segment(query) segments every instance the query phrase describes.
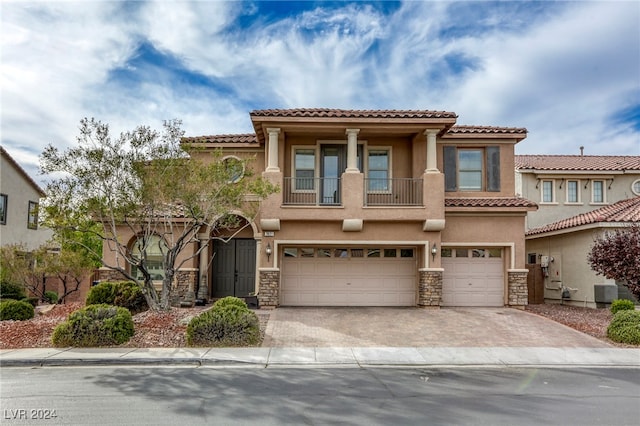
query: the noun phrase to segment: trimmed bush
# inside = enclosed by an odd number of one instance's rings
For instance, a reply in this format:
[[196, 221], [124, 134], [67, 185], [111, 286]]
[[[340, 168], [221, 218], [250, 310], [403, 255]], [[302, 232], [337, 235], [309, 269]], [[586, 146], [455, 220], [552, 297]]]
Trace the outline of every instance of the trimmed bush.
[[636, 345], [640, 345], [640, 311], [632, 310], [621, 310], [616, 313], [607, 330], [607, 336], [612, 340], [616, 342]]
[[140, 312], [148, 310], [148, 305], [140, 287], [135, 283], [131, 281], [115, 281], [113, 282], [102, 282], [95, 286], [91, 287], [86, 299], [86, 305], [101, 304], [106, 304], [118, 306], [126, 308], [134, 315]]
[[39, 299], [36, 297], [26, 297], [20, 300], [23, 302], [24, 302], [28, 303], [34, 307], [35, 308], [38, 304]]
[[46, 291], [44, 294], [44, 300], [48, 302], [48, 303], [55, 304], [58, 302], [59, 296], [58, 298], [58, 293], [54, 291]]
[[0, 298], [5, 299], [22, 300], [27, 296], [23, 285], [3, 280], [0, 283]]
[[17, 321], [27, 320], [33, 318], [35, 313], [34, 307], [29, 303], [24, 301], [12, 300], [7, 300], [0, 302], [0, 320], [19, 320]]
[[249, 346], [257, 344], [260, 339], [259, 320], [256, 314], [247, 308], [246, 303], [239, 298], [228, 297], [217, 301], [211, 309], [193, 318], [188, 325], [186, 335], [187, 343], [191, 346]]
[[615, 299], [617, 300], [613, 300], [610, 309], [611, 313], [615, 315], [618, 311], [625, 310], [635, 310], [635, 306], [633, 302], [633, 301], [626, 299]]
[[56, 327], [52, 336], [52, 344], [57, 347], [66, 347], [70, 346], [81, 347], [94, 347], [119, 345], [128, 341], [134, 335], [134, 324], [131, 314], [126, 308], [113, 306], [105, 304], [87, 306], [70, 314], [67, 320]]

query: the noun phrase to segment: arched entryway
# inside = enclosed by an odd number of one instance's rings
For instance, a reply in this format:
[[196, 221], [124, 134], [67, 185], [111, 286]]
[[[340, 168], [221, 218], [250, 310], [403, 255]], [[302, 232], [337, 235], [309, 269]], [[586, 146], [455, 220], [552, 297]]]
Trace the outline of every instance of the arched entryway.
[[246, 219], [238, 217], [238, 226], [232, 228], [219, 230], [212, 235], [211, 284], [211, 298], [219, 298], [228, 296], [245, 297], [256, 291], [256, 273], [257, 243], [254, 237], [254, 228]]

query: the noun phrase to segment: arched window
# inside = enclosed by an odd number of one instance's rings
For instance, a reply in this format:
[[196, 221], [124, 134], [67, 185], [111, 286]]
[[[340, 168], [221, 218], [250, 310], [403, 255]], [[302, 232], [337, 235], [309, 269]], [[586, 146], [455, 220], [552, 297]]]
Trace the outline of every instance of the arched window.
[[[134, 258], [138, 260], [142, 258], [142, 252], [146, 253], [146, 268], [153, 280], [162, 280], [165, 274], [163, 265], [164, 253], [166, 253], [167, 247], [165, 241], [156, 235], [150, 235], [152, 236], [140, 237], [134, 242], [131, 252]], [[135, 265], [131, 265], [131, 273], [136, 279], [143, 280], [144, 277], [139, 269]]]

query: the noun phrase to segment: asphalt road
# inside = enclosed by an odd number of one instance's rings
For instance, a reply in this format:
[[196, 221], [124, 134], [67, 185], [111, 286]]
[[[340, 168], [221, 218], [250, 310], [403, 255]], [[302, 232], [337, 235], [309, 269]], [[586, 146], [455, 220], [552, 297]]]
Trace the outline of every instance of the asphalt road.
[[175, 425], [226, 424], [267, 425], [298, 424], [321, 425], [330, 424], [403, 425], [422, 424], [495, 425], [636, 425], [640, 416], [640, 368], [577, 368], [555, 369], [517, 368], [321, 368], [230, 368], [51, 367], [47, 368], [1, 368], [0, 373], [0, 424], [141, 425]]

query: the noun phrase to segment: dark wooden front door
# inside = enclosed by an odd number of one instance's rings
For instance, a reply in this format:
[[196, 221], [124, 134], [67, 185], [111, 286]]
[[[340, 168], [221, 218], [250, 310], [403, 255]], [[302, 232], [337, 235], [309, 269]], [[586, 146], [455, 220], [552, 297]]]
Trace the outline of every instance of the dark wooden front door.
[[252, 239], [233, 239], [226, 243], [218, 240], [214, 241], [214, 248], [213, 271], [212, 277], [213, 283], [213, 297], [217, 298], [229, 296], [245, 297], [255, 290], [256, 241]]

